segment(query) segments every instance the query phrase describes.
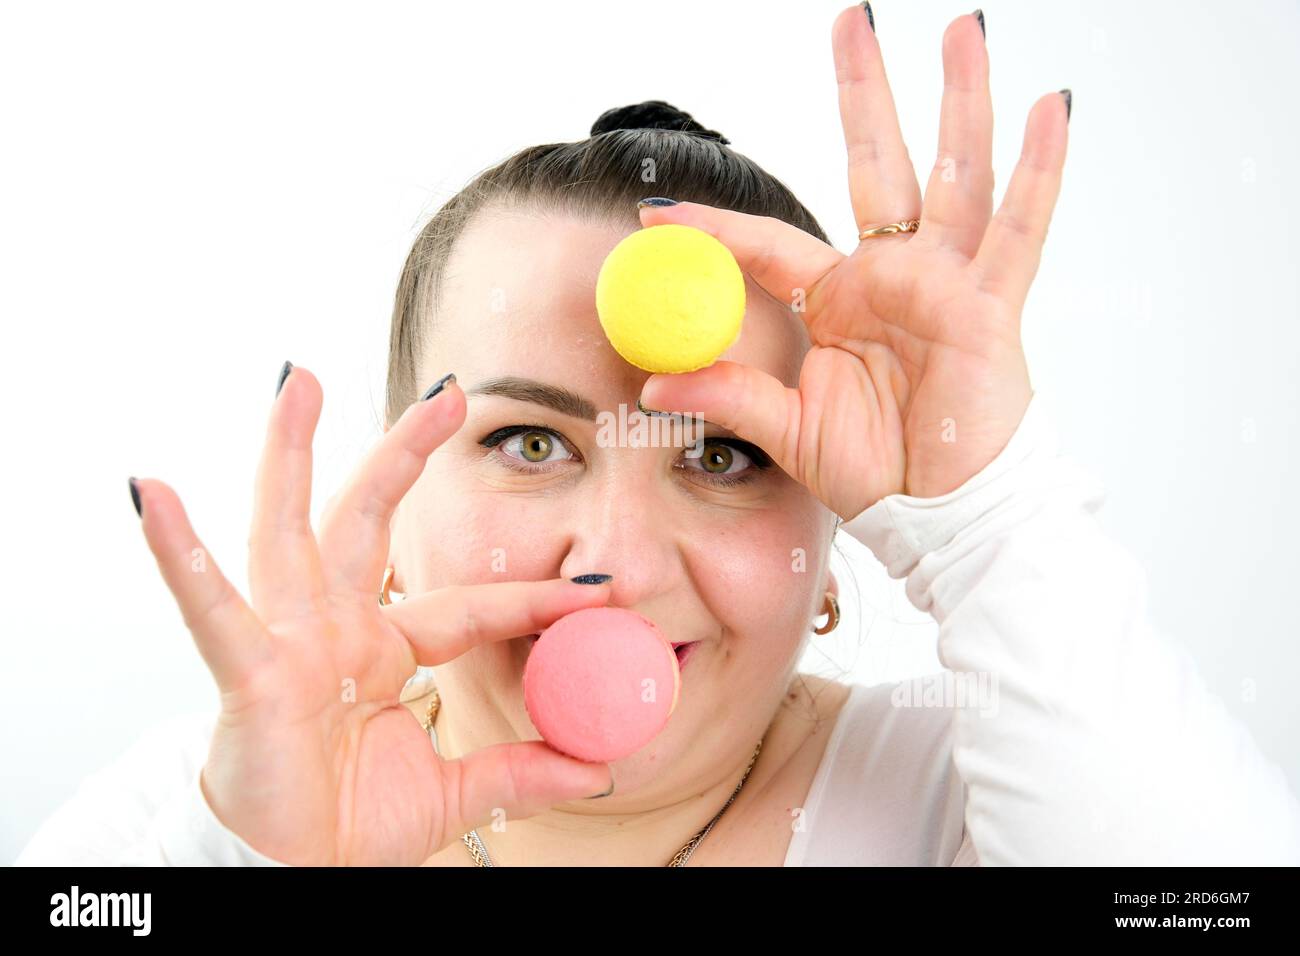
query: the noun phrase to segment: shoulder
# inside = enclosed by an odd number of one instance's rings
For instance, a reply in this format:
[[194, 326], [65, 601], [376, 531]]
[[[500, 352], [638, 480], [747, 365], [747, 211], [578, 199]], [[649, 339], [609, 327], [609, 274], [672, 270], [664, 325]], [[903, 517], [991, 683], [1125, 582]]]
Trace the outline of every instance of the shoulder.
[[952, 697], [946, 693], [926, 694], [923, 689], [942, 682], [942, 673], [899, 681], [847, 685], [842, 691], [844, 698], [823, 760], [828, 784], [833, 788], [870, 786], [874, 794], [901, 798], [908, 793], [922, 798], [938, 789], [947, 790], [956, 779], [952, 758]]
[[190, 783], [205, 762], [216, 719], [216, 709], [210, 712], [198, 711], [171, 716], [146, 727], [126, 748], [83, 777], [72, 794], [43, 821], [16, 860], [14, 865], [110, 864], [122, 848], [138, 839], [149, 827], [160, 806]]
[[806, 712], [820, 721], [835, 721], [846, 704], [855, 685], [816, 675], [799, 673], [793, 679], [787, 697], [787, 702], [792, 705], [797, 703]]
[[867, 685], [852, 685], [850, 699], [846, 708], [847, 730], [856, 740], [869, 742], [875, 760], [905, 761], [909, 766], [940, 765], [951, 758], [954, 697], [948, 689], [950, 671], [940, 671], [916, 677]]
[[950, 730], [955, 696], [949, 671], [945, 670], [913, 678], [869, 684], [844, 682], [808, 674], [799, 674], [796, 679], [804, 688], [803, 694], [790, 693], [791, 698], [802, 696], [815, 707], [817, 717], [834, 722], [834, 738], [830, 743], [852, 748], [867, 743], [883, 748], [903, 746], [912, 754], [920, 745], [929, 753], [951, 750]]
[[96, 786], [132, 783], [145, 795], [165, 789], [177, 780], [184, 784], [205, 762], [217, 719], [216, 708], [210, 711], [195, 711], [176, 714], [149, 725], [122, 751], [104, 766], [88, 775], [80, 785], [79, 792]]
[[880, 683], [840, 685], [844, 698], [805, 807], [809, 831], [797, 853], [802, 865], [948, 865], [956, 855], [963, 836], [965, 789], [952, 761], [952, 696], [942, 693], [927, 695], [921, 691], [944, 678], [943, 672], [918, 678]]

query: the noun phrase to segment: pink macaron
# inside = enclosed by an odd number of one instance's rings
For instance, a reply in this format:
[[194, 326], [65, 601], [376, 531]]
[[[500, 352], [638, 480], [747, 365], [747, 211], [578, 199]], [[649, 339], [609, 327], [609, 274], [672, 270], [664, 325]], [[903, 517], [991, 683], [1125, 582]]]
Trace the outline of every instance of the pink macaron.
[[613, 607], [586, 608], [559, 618], [542, 633], [531, 649], [523, 677], [525, 706], [535, 726], [549, 746], [583, 761], [608, 762], [625, 757], [642, 748], [665, 727], [677, 702], [681, 683], [679, 663], [672, 646], [653, 622], [635, 611]]

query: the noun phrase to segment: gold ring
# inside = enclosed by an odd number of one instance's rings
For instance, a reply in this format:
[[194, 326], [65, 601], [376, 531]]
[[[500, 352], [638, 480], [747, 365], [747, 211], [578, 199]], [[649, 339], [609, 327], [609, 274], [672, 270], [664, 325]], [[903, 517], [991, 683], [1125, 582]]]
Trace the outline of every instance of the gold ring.
[[861, 231], [859, 236], [860, 240], [886, 235], [911, 232], [915, 232], [919, 228], [920, 218], [895, 222]]

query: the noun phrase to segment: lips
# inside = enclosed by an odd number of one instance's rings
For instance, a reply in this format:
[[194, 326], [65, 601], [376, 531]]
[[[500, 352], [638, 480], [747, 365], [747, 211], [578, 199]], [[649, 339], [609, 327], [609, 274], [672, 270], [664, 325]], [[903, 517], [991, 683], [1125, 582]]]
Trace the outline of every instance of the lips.
[[[689, 642], [673, 642], [672, 646], [678, 660], [679, 666], [683, 666], [685, 662], [691, 655], [696, 647], [700, 642], [696, 641]], [[524, 635], [530, 649], [540, 637], [540, 633], [533, 633], [535, 634]]]

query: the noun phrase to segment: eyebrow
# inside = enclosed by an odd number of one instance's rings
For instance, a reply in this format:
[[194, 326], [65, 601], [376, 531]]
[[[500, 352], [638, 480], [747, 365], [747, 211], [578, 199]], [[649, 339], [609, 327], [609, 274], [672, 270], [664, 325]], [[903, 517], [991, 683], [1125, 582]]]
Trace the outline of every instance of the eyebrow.
[[[478, 395], [497, 396], [548, 407], [562, 414], [594, 423], [598, 422], [598, 411], [594, 403], [583, 396], [566, 388], [523, 377], [507, 376], [484, 380], [465, 390], [466, 397]], [[726, 436], [735, 436], [730, 429], [705, 420], [704, 424], [719, 429]]]
[[548, 407], [562, 414], [592, 422], [597, 422], [597, 410], [595, 405], [584, 397], [568, 389], [521, 377], [509, 376], [485, 380], [466, 390], [466, 396], [479, 395], [498, 396]]

